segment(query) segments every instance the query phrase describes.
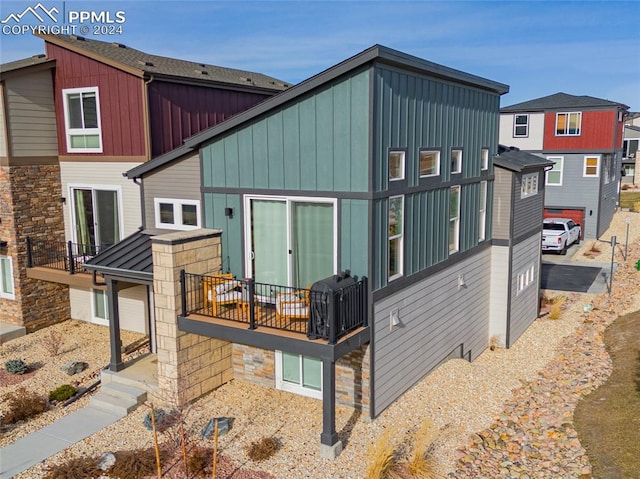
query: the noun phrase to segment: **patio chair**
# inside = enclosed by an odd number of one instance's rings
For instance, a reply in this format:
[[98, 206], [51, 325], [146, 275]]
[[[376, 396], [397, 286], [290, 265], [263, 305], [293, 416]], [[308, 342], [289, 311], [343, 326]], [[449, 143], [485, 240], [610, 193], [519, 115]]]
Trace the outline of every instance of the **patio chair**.
[[278, 327], [282, 327], [283, 320], [286, 321], [298, 319], [308, 320], [310, 311], [309, 304], [309, 290], [301, 290], [299, 291], [293, 291], [285, 293], [278, 293], [276, 296], [275, 308], [276, 312], [276, 320]]
[[242, 301], [242, 293], [240, 289], [241, 283], [233, 278], [232, 274], [221, 274], [204, 278], [204, 285], [205, 307], [207, 310], [211, 310], [214, 316], [219, 315], [219, 307], [223, 305], [232, 305], [237, 308]]

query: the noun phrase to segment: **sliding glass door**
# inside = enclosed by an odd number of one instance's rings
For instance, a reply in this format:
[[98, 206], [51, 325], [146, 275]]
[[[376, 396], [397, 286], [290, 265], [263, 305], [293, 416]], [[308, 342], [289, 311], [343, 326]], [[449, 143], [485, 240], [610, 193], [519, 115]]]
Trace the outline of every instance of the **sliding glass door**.
[[249, 217], [246, 222], [249, 250], [247, 263], [250, 269], [249, 274], [258, 282], [305, 288], [314, 282], [334, 273], [337, 265], [336, 256], [336, 221], [335, 202], [331, 200], [286, 198], [247, 198]]
[[120, 239], [120, 218], [118, 200], [118, 195], [116, 190], [85, 188], [72, 188], [75, 229], [75, 239], [78, 244], [93, 246], [108, 246], [117, 243]]

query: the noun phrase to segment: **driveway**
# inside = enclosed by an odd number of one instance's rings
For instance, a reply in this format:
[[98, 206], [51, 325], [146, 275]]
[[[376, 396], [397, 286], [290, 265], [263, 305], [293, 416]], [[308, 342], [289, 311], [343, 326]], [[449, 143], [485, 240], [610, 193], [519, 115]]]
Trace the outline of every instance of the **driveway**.
[[552, 253], [542, 253], [541, 286], [542, 290], [549, 290], [597, 294], [601, 294], [607, 291], [611, 267], [610, 263], [579, 262], [573, 260], [573, 256], [579, 249], [579, 245], [572, 245], [568, 250], [566, 255], [560, 255]]

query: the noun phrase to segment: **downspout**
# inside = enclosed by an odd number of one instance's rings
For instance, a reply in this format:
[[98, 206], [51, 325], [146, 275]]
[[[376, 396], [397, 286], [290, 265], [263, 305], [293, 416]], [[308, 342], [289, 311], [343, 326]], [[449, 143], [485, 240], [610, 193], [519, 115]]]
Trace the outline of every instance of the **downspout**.
[[97, 287], [106, 286], [107, 286], [107, 283], [105, 282], [98, 282], [97, 279], [97, 272], [98, 271], [94, 270], [92, 272], [92, 285]]

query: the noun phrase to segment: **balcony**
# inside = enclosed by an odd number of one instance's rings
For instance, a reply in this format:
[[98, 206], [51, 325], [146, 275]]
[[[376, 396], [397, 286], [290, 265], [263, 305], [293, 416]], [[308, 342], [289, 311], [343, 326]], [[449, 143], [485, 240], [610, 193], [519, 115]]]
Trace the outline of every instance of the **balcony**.
[[[283, 349], [310, 354], [322, 354], [323, 348], [327, 346], [337, 350], [330, 356], [340, 356], [369, 340], [367, 287], [367, 279], [344, 281], [344, 285], [330, 290], [317, 288], [303, 289], [256, 282], [252, 279], [237, 280], [228, 275], [197, 275], [181, 271], [181, 278], [181, 315], [178, 322], [181, 330], [247, 344], [276, 349]], [[281, 347], [283, 339], [288, 342], [288, 348]], [[291, 341], [299, 343], [297, 348], [291, 348]]]
[[81, 287], [93, 287], [92, 274], [83, 268], [83, 264], [98, 254], [104, 247], [76, 243], [38, 239], [27, 237], [27, 276], [31, 278]]

